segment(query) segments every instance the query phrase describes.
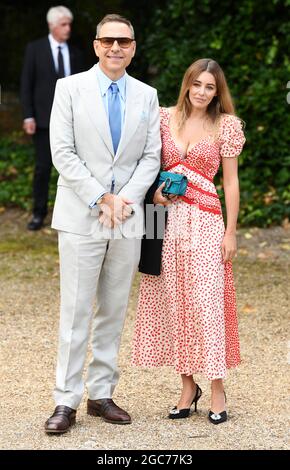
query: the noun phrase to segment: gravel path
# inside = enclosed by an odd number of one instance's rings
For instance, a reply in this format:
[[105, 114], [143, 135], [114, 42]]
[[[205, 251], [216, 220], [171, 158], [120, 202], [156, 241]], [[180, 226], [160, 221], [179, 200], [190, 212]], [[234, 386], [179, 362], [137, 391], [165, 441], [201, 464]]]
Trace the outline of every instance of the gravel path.
[[181, 449], [290, 449], [289, 412], [290, 378], [289, 284], [290, 230], [286, 228], [239, 230], [239, 254], [234, 266], [238, 299], [241, 345], [243, 362], [239, 368], [229, 371], [226, 383], [229, 417], [229, 421], [221, 426], [213, 426], [206, 420], [209, 403], [210, 383], [200, 375], [195, 378], [205, 393], [199, 403], [199, 411], [188, 419], [175, 422], [166, 419], [167, 412], [176, 402], [180, 389], [180, 378], [169, 368], [150, 370], [134, 369], [130, 367], [130, 352], [139, 275], [135, 280], [123, 337], [119, 363], [122, 373], [115, 395], [116, 402], [130, 412], [134, 420], [131, 426], [114, 426], [86, 414], [86, 395], [77, 413], [77, 424], [66, 434], [59, 436], [47, 436], [43, 430], [43, 424], [54, 408], [52, 393], [54, 381], [57, 340], [59, 299], [58, 282], [58, 260], [55, 234], [48, 226], [39, 233], [28, 233], [25, 229], [27, 214], [17, 211], [5, 211], [0, 216], [0, 256], [1, 262], [0, 283], [1, 287], [0, 308], [0, 372], [1, 384], [0, 449], [7, 449]]

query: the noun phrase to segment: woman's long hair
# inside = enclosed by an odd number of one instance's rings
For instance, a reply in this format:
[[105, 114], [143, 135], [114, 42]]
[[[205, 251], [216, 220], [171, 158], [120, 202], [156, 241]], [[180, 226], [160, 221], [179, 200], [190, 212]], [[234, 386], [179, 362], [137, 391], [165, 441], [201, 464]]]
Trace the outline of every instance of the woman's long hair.
[[226, 80], [225, 76], [219, 64], [215, 61], [208, 58], [196, 60], [187, 70], [184, 75], [178, 100], [176, 105], [177, 113], [177, 119], [178, 129], [181, 130], [192, 111], [192, 104], [189, 98], [189, 90], [195, 81], [202, 72], [206, 71], [212, 74], [215, 78], [217, 90], [217, 96], [214, 96], [207, 109], [207, 113], [215, 125], [218, 122], [221, 114], [224, 113], [235, 115], [235, 110], [233, 102]]

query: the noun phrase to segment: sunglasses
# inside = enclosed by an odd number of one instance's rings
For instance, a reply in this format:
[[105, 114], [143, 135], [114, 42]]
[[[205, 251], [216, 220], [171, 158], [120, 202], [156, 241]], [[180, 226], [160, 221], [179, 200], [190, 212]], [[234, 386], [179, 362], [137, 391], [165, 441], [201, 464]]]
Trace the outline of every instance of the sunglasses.
[[114, 42], [117, 41], [120, 47], [125, 49], [130, 47], [131, 43], [135, 40], [134, 39], [126, 37], [103, 37], [101, 38], [96, 38], [97, 41], [100, 41], [101, 45], [105, 48], [109, 48], [113, 46]]

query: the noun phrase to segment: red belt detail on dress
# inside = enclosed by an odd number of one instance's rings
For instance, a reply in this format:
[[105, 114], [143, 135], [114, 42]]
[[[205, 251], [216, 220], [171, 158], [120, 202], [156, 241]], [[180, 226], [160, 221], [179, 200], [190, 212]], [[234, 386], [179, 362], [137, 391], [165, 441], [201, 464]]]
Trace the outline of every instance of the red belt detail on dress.
[[188, 186], [195, 190], [200, 192], [206, 195], [219, 199], [219, 196], [217, 194], [206, 191], [194, 185], [190, 182], [188, 182]]
[[214, 213], [215, 214], [220, 214], [222, 213], [220, 209], [209, 208], [203, 205], [202, 205], [196, 201], [192, 199], [190, 199], [185, 196], [179, 196], [179, 198], [183, 200], [185, 202], [192, 205], [196, 205], [198, 208], [200, 210]]
[[197, 169], [187, 163], [188, 162], [182, 161], [180, 161], [173, 164], [168, 166], [169, 167], [164, 168], [164, 171], [168, 171], [173, 168], [179, 165], [182, 165], [198, 174], [202, 176], [211, 182], [213, 182], [213, 179], [209, 177]]

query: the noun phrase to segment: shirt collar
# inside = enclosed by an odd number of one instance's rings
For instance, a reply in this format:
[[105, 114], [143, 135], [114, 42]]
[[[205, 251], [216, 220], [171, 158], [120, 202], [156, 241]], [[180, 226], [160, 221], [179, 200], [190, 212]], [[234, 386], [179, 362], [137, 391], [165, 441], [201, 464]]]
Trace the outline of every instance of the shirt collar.
[[67, 46], [67, 43], [66, 42], [62, 42], [60, 43], [54, 39], [54, 38], [51, 33], [48, 36], [49, 41], [52, 48], [56, 48], [60, 46], [62, 47], [62, 48]]
[[111, 80], [101, 69], [98, 62], [96, 70], [101, 92], [101, 95], [104, 96], [107, 92], [112, 82], [116, 83], [117, 84], [119, 89], [120, 95], [123, 101], [125, 101], [126, 93], [126, 81], [127, 73], [125, 72], [123, 76], [119, 79], [116, 81]]

